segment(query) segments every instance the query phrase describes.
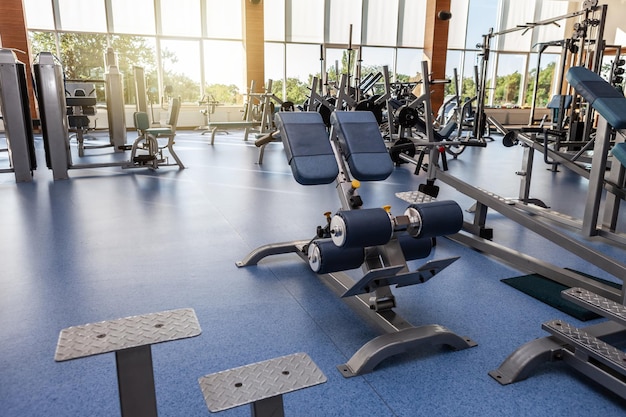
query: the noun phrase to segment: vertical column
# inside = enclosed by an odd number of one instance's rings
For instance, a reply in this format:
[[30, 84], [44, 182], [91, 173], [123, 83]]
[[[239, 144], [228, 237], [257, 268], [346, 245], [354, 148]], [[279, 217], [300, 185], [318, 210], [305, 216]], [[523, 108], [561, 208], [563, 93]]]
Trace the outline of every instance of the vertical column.
[[253, 80], [258, 88], [263, 88], [265, 83], [264, 68], [264, 27], [263, 0], [242, 0], [243, 30], [243, 44], [245, 52], [245, 83], [247, 89], [250, 85]]
[[[426, 59], [429, 63], [432, 76], [435, 79], [445, 79], [445, 74], [447, 50], [449, 21], [439, 17], [440, 12], [450, 12], [451, 0], [427, 0], [426, 21], [424, 43], [424, 54]], [[443, 84], [435, 84], [431, 86], [432, 90], [431, 98], [432, 108], [437, 109], [443, 104], [445, 92]], [[428, 74], [422, 74], [424, 78]]]
[[[16, 53], [16, 57], [25, 64], [27, 71], [31, 66], [31, 62], [28, 43], [23, 6], [22, 0], [2, 0], [0, 3], [0, 46], [4, 48], [10, 48], [20, 50], [27, 54]], [[27, 77], [29, 99], [31, 116], [37, 118], [31, 77]]]

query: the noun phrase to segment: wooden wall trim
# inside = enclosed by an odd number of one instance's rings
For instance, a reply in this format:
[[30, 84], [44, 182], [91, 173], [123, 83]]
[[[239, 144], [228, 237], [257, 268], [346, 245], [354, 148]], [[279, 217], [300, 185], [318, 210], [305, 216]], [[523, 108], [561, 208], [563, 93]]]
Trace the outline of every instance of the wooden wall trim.
[[255, 92], [263, 92], [265, 82], [264, 67], [264, 4], [263, 0], [253, 2], [252, 0], [242, 0], [243, 20], [243, 45], [245, 52], [245, 56], [244, 65], [246, 88], [250, 87], [252, 81], [255, 81]]
[[[450, 11], [451, 0], [427, 0], [426, 22], [424, 42], [424, 54], [427, 61], [429, 61], [430, 69], [433, 79], [444, 79], [446, 76], [445, 72], [446, 66], [448, 36], [449, 20], [442, 20], [437, 17], [440, 11]], [[443, 104], [445, 92], [443, 84], [432, 85], [431, 103], [435, 112]]]
[[[16, 52], [17, 59], [26, 65], [26, 72], [30, 74], [31, 61], [28, 38], [26, 30], [25, 17], [22, 0], [0, 0], [0, 45], [4, 48], [16, 49], [25, 52], [26, 54]], [[38, 118], [36, 110], [31, 77], [26, 76], [29, 88], [29, 97], [31, 113], [31, 117]]]

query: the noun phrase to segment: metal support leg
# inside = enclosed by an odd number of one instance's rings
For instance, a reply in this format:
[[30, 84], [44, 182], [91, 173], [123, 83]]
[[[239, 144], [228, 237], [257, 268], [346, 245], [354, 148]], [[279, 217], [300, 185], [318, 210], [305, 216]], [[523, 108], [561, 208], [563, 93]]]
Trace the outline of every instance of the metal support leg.
[[157, 417], [157, 410], [151, 349], [150, 344], [129, 349], [121, 350], [116, 352], [116, 361], [120, 403], [122, 417]]
[[[622, 198], [611, 192], [607, 192], [606, 198], [602, 226], [612, 232], [615, 232], [617, 228], [618, 216]], [[624, 188], [625, 182], [625, 167], [617, 159], [613, 157], [611, 167], [607, 177], [608, 182], [616, 186]], [[623, 135], [617, 135], [615, 144], [623, 142], [624, 140]]]
[[285, 417], [284, 408], [282, 395], [278, 395], [267, 399], [257, 401], [251, 404], [251, 417]]
[[524, 146], [523, 157], [522, 162], [522, 166], [520, 171], [515, 173], [520, 176], [520, 185], [519, 198], [523, 203], [527, 203], [530, 197], [530, 188], [531, 184], [532, 174], [534, 155], [534, 148], [528, 146]]
[[111, 352], [115, 352], [120, 404], [122, 417], [157, 417], [157, 408], [151, 349], [151, 345], [186, 338], [198, 336], [201, 332], [194, 309], [179, 309], [94, 323], [66, 328], [61, 331], [54, 359], [59, 362]]
[[611, 128], [603, 117], [599, 117], [592, 162], [592, 167], [589, 179], [589, 185], [584, 215], [583, 218], [582, 233], [586, 236], [594, 236], [598, 232], [597, 227], [600, 203], [603, 187], [604, 189], [604, 178], [611, 133]]
[[376, 337], [361, 347], [349, 360], [346, 364], [336, 366], [342, 375], [347, 378], [370, 372], [382, 361], [392, 356], [406, 352], [425, 344], [435, 345], [439, 344], [451, 346], [455, 351], [477, 346], [476, 342], [466, 337], [462, 337], [439, 325], [434, 324], [402, 329], [395, 333], [390, 333]]

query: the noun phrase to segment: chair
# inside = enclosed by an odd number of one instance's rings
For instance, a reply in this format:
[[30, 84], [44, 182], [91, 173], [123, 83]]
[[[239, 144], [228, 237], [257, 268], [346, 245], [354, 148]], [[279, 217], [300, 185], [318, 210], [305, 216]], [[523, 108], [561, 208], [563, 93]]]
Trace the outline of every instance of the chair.
[[[155, 170], [160, 165], [169, 165], [162, 152], [165, 147], [181, 169], [185, 168], [182, 162], [176, 153], [173, 148], [180, 108], [180, 98], [173, 98], [169, 104], [169, 115], [166, 127], [150, 127], [150, 122], [146, 112], [135, 112], [133, 116], [134, 121], [134, 125], [138, 132], [139, 136], [132, 145], [131, 152], [131, 162], [140, 165], [151, 165]], [[166, 138], [167, 142], [163, 145], [159, 144], [159, 138]], [[143, 150], [148, 153], [138, 155], [137, 150]]]

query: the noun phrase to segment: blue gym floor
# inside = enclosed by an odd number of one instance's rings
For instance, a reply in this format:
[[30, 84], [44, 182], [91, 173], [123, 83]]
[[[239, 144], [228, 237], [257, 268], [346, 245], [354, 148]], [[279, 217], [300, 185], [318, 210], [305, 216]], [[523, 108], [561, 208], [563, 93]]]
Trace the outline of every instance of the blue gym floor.
[[[336, 369], [360, 347], [379, 333], [338, 298], [295, 253], [267, 258], [257, 266], [239, 269], [234, 264], [262, 244], [311, 238], [325, 211], [336, 211], [340, 205], [334, 185], [302, 187], [293, 179], [280, 142], [268, 145], [263, 165], [257, 165], [258, 150], [252, 142], [242, 142], [242, 131], [218, 136], [214, 146], [196, 131], [180, 131], [175, 148], [188, 169], [168, 167], [157, 170], [107, 168], [70, 170], [70, 180], [54, 181], [46, 168], [41, 137], [36, 138], [39, 168], [32, 183], [15, 183], [13, 174], [0, 174], [0, 413], [3, 417], [72, 416], [119, 416], [115, 358], [112, 353], [57, 364], [53, 359], [59, 331], [69, 326], [180, 308], [194, 308], [203, 331], [198, 337], [156, 345], [152, 347], [159, 416], [209, 416], [197, 379], [203, 375], [297, 352], [307, 352], [328, 378], [328, 383], [285, 395], [285, 415], [295, 417], [360, 416], [374, 417], [459, 416], [625, 416], [626, 402], [561, 363], [547, 363], [527, 380], [504, 387], [487, 375], [520, 345], [548, 334], [540, 328], [543, 322], [558, 318], [580, 327], [600, 321], [580, 322], [500, 282], [504, 278], [527, 274], [442, 237], [428, 260], [460, 255], [461, 259], [425, 284], [395, 289], [399, 313], [414, 325], [440, 324], [479, 343], [477, 347], [456, 352], [442, 347], [429, 347], [386, 360], [370, 374], [345, 380]], [[468, 148], [458, 159], [449, 161], [449, 171], [467, 182], [506, 197], [517, 197], [522, 147], [504, 148], [498, 139], [484, 148]], [[497, 241], [554, 264], [612, 280], [607, 274], [492, 211], [488, 217]], [[555, 174], [536, 156], [532, 196], [569, 215], [583, 216], [587, 181], [564, 169]], [[408, 204], [394, 196], [396, 192], [416, 190], [425, 177], [413, 175], [413, 167], [402, 165], [384, 182], [362, 184], [361, 194], [368, 208], [391, 204], [393, 214], [401, 214]], [[454, 199], [466, 210], [474, 202], [440, 182], [440, 199]], [[587, 243], [623, 261], [625, 251], [593, 239]], [[223, 416], [250, 416], [248, 406], [222, 412]], [[0, 167], [7, 164], [7, 153], [0, 153]], [[90, 149], [88, 155], [109, 152]], [[621, 231], [626, 222], [621, 215]]]

